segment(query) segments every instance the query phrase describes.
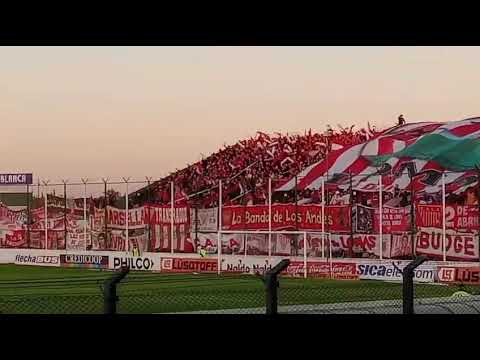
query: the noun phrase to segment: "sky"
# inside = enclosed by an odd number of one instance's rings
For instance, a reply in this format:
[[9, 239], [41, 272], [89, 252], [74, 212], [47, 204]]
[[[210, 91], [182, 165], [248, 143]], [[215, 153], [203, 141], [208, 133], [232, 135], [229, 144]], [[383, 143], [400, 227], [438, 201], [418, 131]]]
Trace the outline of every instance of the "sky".
[[323, 132], [328, 124], [363, 127], [369, 122], [381, 128], [395, 124], [400, 113], [410, 122], [425, 121], [450, 121], [480, 115], [480, 70], [480, 47], [467, 47], [0, 47], [0, 111], [3, 134], [0, 146], [2, 157], [0, 172], [33, 172], [35, 177], [52, 181], [108, 178], [118, 180], [124, 177], [142, 181], [147, 175], [157, 178], [194, 162], [228, 144], [255, 135], [256, 131], [292, 133], [310, 129]]

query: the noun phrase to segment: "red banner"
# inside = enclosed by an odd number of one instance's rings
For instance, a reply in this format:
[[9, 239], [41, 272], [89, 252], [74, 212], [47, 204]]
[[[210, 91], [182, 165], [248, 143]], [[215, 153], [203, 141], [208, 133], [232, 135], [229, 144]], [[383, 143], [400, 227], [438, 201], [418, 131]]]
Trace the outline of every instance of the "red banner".
[[27, 246], [27, 238], [26, 231], [24, 230], [14, 230], [9, 233], [5, 233], [5, 239], [6, 247], [18, 248]]
[[441, 282], [478, 285], [480, 284], [480, 267], [440, 267], [438, 270], [438, 280]]
[[[466, 230], [470, 230], [470, 231], [479, 229], [479, 212], [477, 206], [448, 205], [445, 209], [445, 224], [447, 229]], [[443, 223], [442, 205], [417, 205], [416, 210], [416, 223], [418, 227], [443, 228]]]
[[416, 205], [415, 218], [416, 216], [416, 225], [419, 227], [442, 228], [442, 205]]
[[[174, 230], [172, 234], [171, 227], [171, 208], [168, 206], [147, 205], [137, 208], [129, 209], [128, 213], [129, 235], [130, 243], [134, 239], [142, 244], [139, 248], [144, 248], [143, 244], [149, 239], [149, 250], [154, 251], [158, 251], [169, 252], [173, 242], [174, 252], [181, 252], [190, 253], [194, 252], [194, 247], [190, 237], [190, 213], [188, 207], [178, 207], [174, 208]], [[107, 225], [109, 233], [110, 243], [109, 248], [117, 250], [125, 250], [125, 241], [126, 237], [125, 230], [127, 217], [125, 209], [119, 209], [109, 206], [107, 209]], [[93, 219], [93, 230], [104, 233], [104, 223], [105, 213], [104, 209], [95, 209]]]
[[195, 272], [199, 272], [216, 273], [218, 268], [218, 263], [217, 259], [203, 259], [181, 258], [161, 258], [161, 272], [183, 273], [186, 272], [190, 273]]
[[[397, 208], [391, 207], [383, 207], [382, 209], [383, 227], [382, 232], [385, 233], [404, 232], [410, 230], [410, 207], [401, 207]], [[374, 228], [374, 233], [379, 233], [379, 227], [380, 213], [379, 209], [375, 209]]]
[[[323, 218], [322, 215], [322, 207], [318, 205], [304, 205], [300, 206], [290, 205], [274, 205], [272, 208], [272, 229], [277, 230], [297, 227], [302, 230], [321, 230]], [[261, 205], [259, 206], [236, 206], [224, 207], [222, 212], [223, 230], [268, 230], [269, 226], [269, 215], [268, 206]], [[350, 232], [351, 228], [351, 208], [348, 206], [325, 206], [325, 231]]]

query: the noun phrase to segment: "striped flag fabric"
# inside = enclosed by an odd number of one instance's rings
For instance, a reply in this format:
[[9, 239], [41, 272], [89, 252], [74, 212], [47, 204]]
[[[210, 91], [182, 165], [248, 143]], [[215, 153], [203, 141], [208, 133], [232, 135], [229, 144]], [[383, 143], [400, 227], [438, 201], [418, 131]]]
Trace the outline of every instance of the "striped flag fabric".
[[[391, 191], [396, 185], [401, 189], [413, 189], [417, 191], [436, 192], [441, 191], [442, 173], [445, 172], [446, 192], [460, 192], [476, 184], [476, 166], [480, 164], [480, 117], [465, 120], [442, 123], [438, 122], [421, 122], [396, 126], [386, 130], [367, 142], [331, 151], [325, 159], [312, 165], [297, 175], [298, 189], [320, 189], [323, 177], [328, 187], [350, 188], [350, 179], [354, 190], [363, 191], [378, 191], [378, 183], [381, 174], [384, 191]], [[295, 176], [275, 190], [276, 191], [289, 191], [295, 188]]]

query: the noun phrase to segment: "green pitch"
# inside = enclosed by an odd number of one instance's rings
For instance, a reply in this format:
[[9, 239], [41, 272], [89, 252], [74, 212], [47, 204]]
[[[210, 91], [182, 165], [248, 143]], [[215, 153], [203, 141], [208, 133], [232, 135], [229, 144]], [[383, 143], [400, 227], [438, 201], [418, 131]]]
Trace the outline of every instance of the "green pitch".
[[[207, 310], [265, 308], [265, 290], [261, 278], [254, 276], [191, 274], [170, 274], [131, 272], [118, 287], [118, 295], [120, 299], [117, 306], [118, 313], [168, 313]], [[112, 272], [86, 269], [34, 267], [28, 266], [0, 265], [0, 313], [5, 314], [15, 313], [48, 314], [62, 313], [71, 314], [99, 314], [103, 312], [103, 300], [102, 287], [105, 280], [112, 276]], [[304, 279], [280, 278], [279, 305], [304, 305], [386, 300], [402, 299], [402, 284], [376, 281], [344, 281], [320, 279]], [[433, 297], [450, 296], [461, 288], [434, 285], [416, 284], [416, 297]]]

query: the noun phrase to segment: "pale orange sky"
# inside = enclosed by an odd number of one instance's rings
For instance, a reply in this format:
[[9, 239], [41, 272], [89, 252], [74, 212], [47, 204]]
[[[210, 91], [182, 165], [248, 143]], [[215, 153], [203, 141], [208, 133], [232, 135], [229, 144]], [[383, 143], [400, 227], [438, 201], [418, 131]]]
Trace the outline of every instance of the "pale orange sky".
[[98, 178], [103, 176], [118, 179], [123, 175], [142, 180], [146, 175], [158, 177], [200, 159], [200, 153], [209, 154], [221, 147], [261, 131], [300, 132], [310, 128], [323, 132], [327, 124], [364, 125], [369, 121], [379, 127], [393, 124], [401, 112], [408, 121], [447, 121], [480, 115], [479, 70], [480, 48], [441, 47], [1, 47], [0, 52], [0, 110], [3, 130], [0, 150], [3, 156], [0, 172], [32, 171], [35, 177], [77, 180], [81, 177]]

